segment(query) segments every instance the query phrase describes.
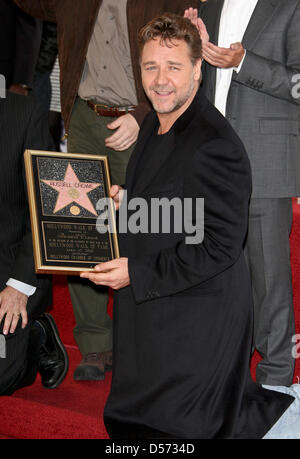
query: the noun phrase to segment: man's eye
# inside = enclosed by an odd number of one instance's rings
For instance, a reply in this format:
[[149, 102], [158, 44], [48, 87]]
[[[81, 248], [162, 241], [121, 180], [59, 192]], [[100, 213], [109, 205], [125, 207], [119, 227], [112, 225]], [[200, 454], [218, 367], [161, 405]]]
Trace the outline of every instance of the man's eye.
[[175, 71], [179, 70], [179, 68], [175, 66], [170, 66], [170, 70]]
[[150, 67], [146, 67], [146, 71], [152, 71], [156, 69], [156, 67], [154, 66], [148, 66]]

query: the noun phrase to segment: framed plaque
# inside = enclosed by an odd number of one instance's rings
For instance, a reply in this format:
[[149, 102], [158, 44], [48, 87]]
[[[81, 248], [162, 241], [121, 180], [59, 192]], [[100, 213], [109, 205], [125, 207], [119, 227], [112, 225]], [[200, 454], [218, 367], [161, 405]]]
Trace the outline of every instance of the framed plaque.
[[[95, 155], [62, 153], [25, 150], [25, 165], [33, 242], [34, 255], [36, 272], [43, 274], [58, 274], [77, 275], [84, 271], [91, 271], [95, 265], [119, 257], [119, 253], [114, 210], [112, 200], [108, 198], [111, 184], [107, 157]], [[103, 208], [98, 204], [104, 200], [107, 204], [106, 212], [110, 218], [100, 220], [101, 231], [99, 229], [99, 215], [103, 213]]]

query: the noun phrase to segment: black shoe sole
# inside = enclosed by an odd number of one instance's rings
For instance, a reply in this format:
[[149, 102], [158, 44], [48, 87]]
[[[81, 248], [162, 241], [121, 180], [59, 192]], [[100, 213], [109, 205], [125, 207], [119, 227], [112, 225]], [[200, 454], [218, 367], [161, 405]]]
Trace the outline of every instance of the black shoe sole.
[[59, 347], [63, 354], [65, 362], [65, 367], [63, 372], [59, 379], [56, 382], [56, 383], [50, 386], [46, 386], [42, 384], [44, 388], [49, 389], [54, 389], [58, 387], [62, 382], [65, 378], [69, 368], [69, 360], [68, 355], [59, 336], [59, 333], [55, 322], [51, 315], [47, 313], [42, 314], [48, 321], [55, 336], [55, 338]]

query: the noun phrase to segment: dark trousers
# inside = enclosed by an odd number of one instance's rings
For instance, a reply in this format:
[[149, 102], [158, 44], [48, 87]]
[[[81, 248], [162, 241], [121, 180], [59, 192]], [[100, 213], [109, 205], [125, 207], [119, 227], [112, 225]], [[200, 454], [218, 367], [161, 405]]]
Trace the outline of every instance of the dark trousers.
[[38, 370], [38, 362], [40, 346], [42, 341], [42, 331], [32, 321], [23, 330], [19, 324], [15, 332], [6, 336], [2, 335], [2, 326], [0, 329], [1, 344], [0, 365], [0, 395], [12, 395], [16, 390], [34, 383]]

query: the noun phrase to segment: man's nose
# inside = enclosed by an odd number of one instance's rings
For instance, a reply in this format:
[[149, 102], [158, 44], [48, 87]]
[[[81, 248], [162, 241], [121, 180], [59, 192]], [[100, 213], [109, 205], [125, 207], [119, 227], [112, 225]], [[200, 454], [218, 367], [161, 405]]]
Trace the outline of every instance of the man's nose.
[[163, 69], [159, 69], [156, 76], [156, 81], [155, 79], [156, 84], [163, 85], [168, 83], [168, 81], [167, 72]]

